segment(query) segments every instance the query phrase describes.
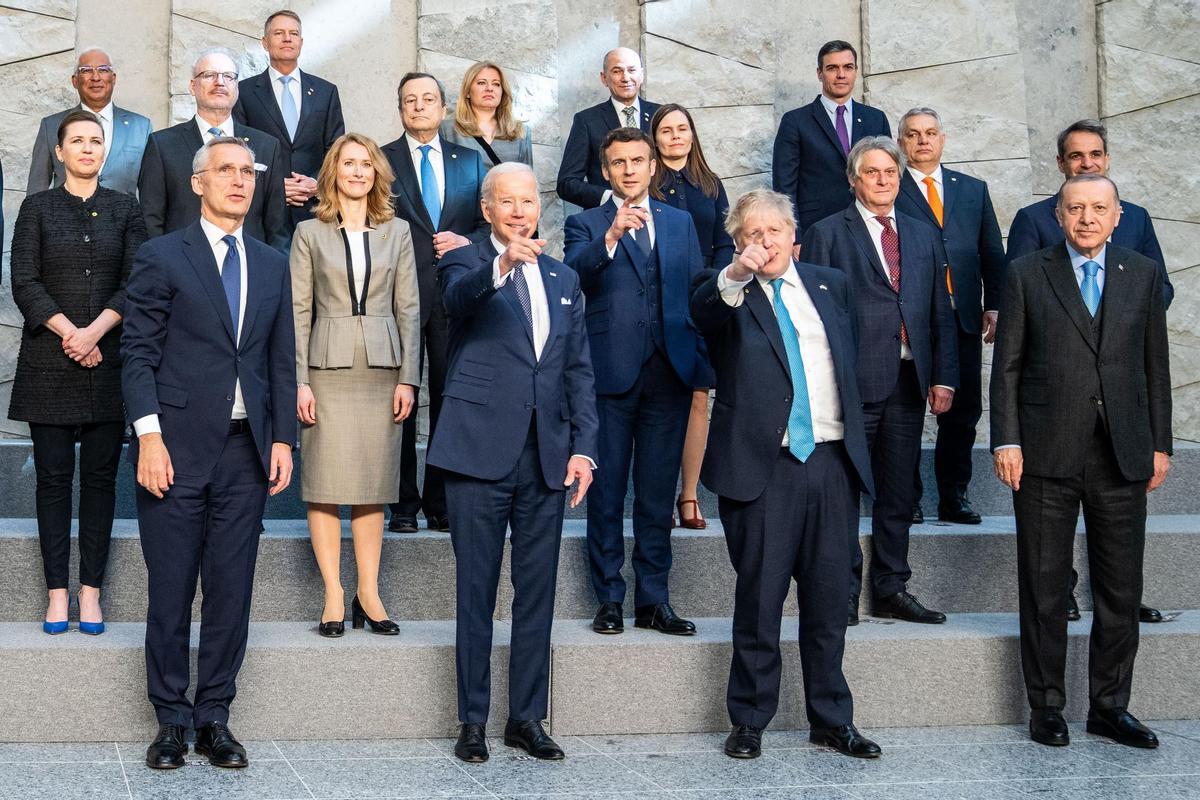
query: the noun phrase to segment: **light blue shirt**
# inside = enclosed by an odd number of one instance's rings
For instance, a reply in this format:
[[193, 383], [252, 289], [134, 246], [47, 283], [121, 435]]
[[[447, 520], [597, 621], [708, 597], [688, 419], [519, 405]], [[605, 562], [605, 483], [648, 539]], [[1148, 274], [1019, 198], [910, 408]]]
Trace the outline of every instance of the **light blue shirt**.
[[1105, 281], [1105, 268], [1106, 246], [1094, 257], [1090, 259], [1076, 251], [1067, 243], [1066, 245], [1075, 274], [1077, 285], [1082, 289], [1082, 282], [1084, 278], [1083, 264], [1089, 260], [1097, 262], [1100, 266], [1096, 276], [1097, 287], [1102, 297]]

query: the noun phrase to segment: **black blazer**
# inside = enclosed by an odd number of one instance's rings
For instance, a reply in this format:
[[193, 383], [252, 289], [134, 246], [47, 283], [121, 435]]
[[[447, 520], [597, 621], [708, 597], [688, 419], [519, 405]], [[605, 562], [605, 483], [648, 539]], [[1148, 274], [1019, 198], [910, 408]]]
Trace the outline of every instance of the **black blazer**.
[[1099, 336], [1095, 336], [1065, 244], [1057, 244], [1011, 262], [1007, 270], [991, 372], [990, 411], [992, 446], [1021, 445], [1026, 474], [1060, 479], [1076, 473], [1085, 456], [1099, 411], [1103, 411], [1118, 467], [1128, 481], [1148, 480], [1153, 474], [1153, 452], [1172, 453], [1171, 398], [1167, 332], [1160, 274], [1155, 262], [1127, 248], [1110, 243], [1106, 249], [1105, 280], [1099, 314]]
[[[556, 187], [559, 197], [584, 209], [599, 207], [605, 191], [611, 188], [601, 169], [600, 148], [608, 132], [622, 126], [610, 97], [601, 103], [576, 113], [562, 154]], [[660, 105], [640, 98], [641, 113], [640, 128], [649, 134], [649, 123]]]
[[[704, 485], [720, 496], [746, 503], [759, 497], [767, 484], [788, 423], [793, 387], [785, 347], [770, 300], [756, 279], [745, 286], [743, 303], [734, 309], [723, 300], [717, 287], [720, 271], [713, 270], [699, 281], [690, 301], [691, 316], [706, 339], [717, 382], [705, 460], [701, 476]], [[873, 487], [861, 401], [856, 376], [855, 322], [848, 282], [840, 271], [800, 262], [795, 268], [822, 320], [834, 363], [844, 422], [844, 445], [858, 476], [860, 489], [872, 495]]]
[[[191, 190], [192, 158], [203, 145], [203, 140], [194, 117], [183, 122], [152, 133], [146, 145], [138, 181], [138, 190], [148, 234], [152, 238], [184, 228], [200, 219], [200, 198]], [[290, 242], [283, 188], [284, 166], [279, 142], [272, 135], [234, 122], [234, 134], [246, 141], [254, 152], [256, 163], [266, 166], [267, 170], [258, 172], [251, 204], [244, 222], [245, 234], [286, 253]]]
[[1002, 286], [1005, 257], [1001, 234], [986, 182], [959, 172], [943, 167], [943, 226], [939, 224], [921, 190], [907, 168], [902, 176], [900, 191], [895, 202], [897, 210], [926, 223], [938, 234], [947, 257], [953, 286], [955, 311], [960, 329], [966, 334], [981, 334], [982, 310], [998, 310]]
[[[833, 125], [818, 96], [811, 104], [789, 111], [783, 115], [774, 143], [772, 166], [772, 181], [774, 190], [787, 195], [795, 205], [797, 223], [796, 242], [800, 242], [803, 234], [810, 225], [846, 208], [854, 199], [846, 173], [847, 163]], [[849, 112], [853, 114], [851, 129], [851, 146], [862, 138], [877, 135], [891, 136], [890, 126], [884, 112], [852, 100]]]

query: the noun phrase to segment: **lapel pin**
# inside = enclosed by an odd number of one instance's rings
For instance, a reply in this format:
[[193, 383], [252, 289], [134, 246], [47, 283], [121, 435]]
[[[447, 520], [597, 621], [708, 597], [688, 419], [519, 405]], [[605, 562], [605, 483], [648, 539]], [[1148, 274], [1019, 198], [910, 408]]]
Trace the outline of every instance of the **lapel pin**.
[[862, 119], [860, 118], [856, 118], [856, 123], [861, 123], [862, 121]]
[[452, 153], [451, 156], [452, 159], [456, 159], [457, 158], [457, 154], [456, 153]]
[[750, 290], [748, 286], [744, 289], [744, 293], [748, 295], [750, 292]]
[[957, 178], [952, 176], [951, 179], [952, 182], [956, 182], [957, 180]]
[[1118, 268], [1120, 271], [1124, 271], [1125, 268], [1124, 268], [1123, 264], [1118, 264]]
[[823, 290], [828, 291], [827, 285], [823, 284], [819, 284], [819, 289]]
[[385, 240], [388, 238], [388, 234], [387, 233], [383, 233], [381, 236], [382, 239]]
[[129, 124], [127, 119], [123, 120], [122, 119], [122, 123], [125, 125], [127, 125]]
[[307, 91], [307, 93], [309, 96], [313, 95], [314, 91], [313, 88], [310, 87]]
[[552, 277], [557, 277], [557, 273], [553, 272], [549, 272], [548, 274]]

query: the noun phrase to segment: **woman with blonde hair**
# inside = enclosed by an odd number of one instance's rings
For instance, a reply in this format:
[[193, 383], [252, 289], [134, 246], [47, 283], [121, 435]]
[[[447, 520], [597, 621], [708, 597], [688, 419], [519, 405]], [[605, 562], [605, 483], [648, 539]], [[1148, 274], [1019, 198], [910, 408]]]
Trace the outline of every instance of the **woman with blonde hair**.
[[491, 62], [483, 61], [472, 65], [464, 75], [453, 119], [443, 123], [441, 133], [445, 140], [478, 150], [488, 168], [507, 161], [516, 161], [532, 166], [532, 147], [530, 127], [513, 116], [512, 92], [508, 81], [500, 67]]
[[390, 193], [394, 175], [376, 143], [362, 134], [347, 133], [337, 139], [326, 155], [318, 177], [315, 217], [296, 226], [290, 258], [297, 351], [297, 416], [301, 423], [301, 493], [307, 504], [311, 541], [325, 587], [324, 607], [318, 629], [322, 636], [337, 637], [344, 633], [345, 600], [340, 578], [341, 505], [349, 505], [358, 579], [351, 612], [355, 629], [367, 624], [374, 633], [397, 635], [399, 627], [387, 617], [378, 588], [385, 504], [398, 501], [401, 422], [413, 411], [415, 391], [420, 382], [419, 343], [420, 318], [416, 269], [408, 223], [394, 217]]

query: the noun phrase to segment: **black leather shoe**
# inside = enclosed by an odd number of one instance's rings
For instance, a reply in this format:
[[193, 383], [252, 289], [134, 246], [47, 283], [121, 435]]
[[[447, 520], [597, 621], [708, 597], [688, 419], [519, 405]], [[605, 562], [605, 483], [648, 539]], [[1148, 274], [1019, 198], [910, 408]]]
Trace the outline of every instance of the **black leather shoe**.
[[1159, 610], [1148, 606], [1142, 605], [1139, 611], [1139, 621], [1143, 623], [1160, 623], [1164, 621], [1163, 615]]
[[939, 521], [953, 523], [975, 525], [981, 524], [981, 516], [970, 505], [964, 496], [944, 505], [939, 504], [938, 511]]
[[655, 605], [639, 607], [635, 609], [635, 627], [652, 629], [665, 634], [690, 636], [695, 634], [696, 630], [694, 623], [678, 616], [673, 610], [669, 603], [660, 603]]
[[743, 759], [751, 759], [759, 757], [761, 753], [761, 741], [762, 729], [746, 725], [740, 725], [733, 728], [726, 740], [724, 746], [724, 753], [732, 758]]
[[434, 530], [440, 532], [450, 532], [450, 526], [448, 516], [444, 515], [433, 515], [427, 517], [427, 525], [430, 530]]
[[834, 728], [815, 728], [811, 730], [809, 738], [811, 743], [832, 748], [845, 755], [858, 758], [878, 758], [881, 754], [881, 748], [874, 742], [861, 735], [854, 725], [850, 724]]
[[319, 622], [318, 631], [321, 636], [328, 638], [338, 638], [343, 636], [345, 632], [344, 620], [336, 620], [327, 622]]
[[454, 755], [461, 760], [470, 763], [482, 763], [488, 761], [489, 755], [484, 724], [478, 723], [463, 723], [460, 728], [459, 736], [454, 748]]
[[946, 622], [946, 614], [925, 608], [914, 596], [905, 591], [887, 597], [876, 599], [873, 611], [874, 616], [885, 618], [890, 618], [917, 623], [932, 624], [940, 624]]
[[395, 533], [416, 533], [418, 529], [415, 516], [401, 515], [392, 514], [388, 524], [388, 531]]
[[146, 760], [146, 766], [155, 769], [176, 769], [185, 765], [184, 757], [188, 750], [185, 740], [186, 727], [175, 724], [162, 724], [159, 729], [157, 736], [147, 749]]
[[384, 635], [398, 635], [400, 631], [398, 625], [390, 619], [374, 620], [367, 615], [356, 594], [352, 602], [352, 627], [357, 630], [367, 626], [374, 633]]
[[618, 634], [623, 633], [624, 629], [622, 607], [620, 603], [612, 602], [602, 602], [595, 615], [592, 625], [593, 631], [602, 634]]
[[848, 626], [857, 626], [859, 623], [859, 600], [855, 597], [850, 597], [848, 604]]
[[1068, 597], [1067, 617], [1069, 621], [1077, 621], [1081, 619], [1081, 614], [1073, 591], [1070, 591]]
[[1149, 749], [1157, 748], [1159, 744], [1156, 734], [1141, 723], [1125, 709], [1090, 710], [1085, 729], [1090, 733], [1110, 738], [1119, 743], [1128, 746]]
[[912, 524], [924, 524], [925, 520], [922, 508], [919, 504], [914, 504], [912, 510], [912, 516], [911, 518]]
[[1062, 715], [1058, 710], [1050, 709], [1032, 709], [1030, 717], [1029, 727], [1031, 739], [1036, 742], [1050, 746], [1065, 746], [1070, 744], [1069, 729]]
[[545, 731], [539, 720], [523, 721], [509, 719], [506, 724], [504, 734], [504, 744], [510, 747], [523, 749], [530, 755], [536, 758], [546, 760], [560, 760], [564, 758], [564, 752]]
[[213, 722], [201, 726], [197, 731], [194, 749], [197, 754], [207, 757], [212, 766], [229, 768], [243, 768], [249, 765], [245, 748], [234, 738], [226, 724], [218, 722]]

